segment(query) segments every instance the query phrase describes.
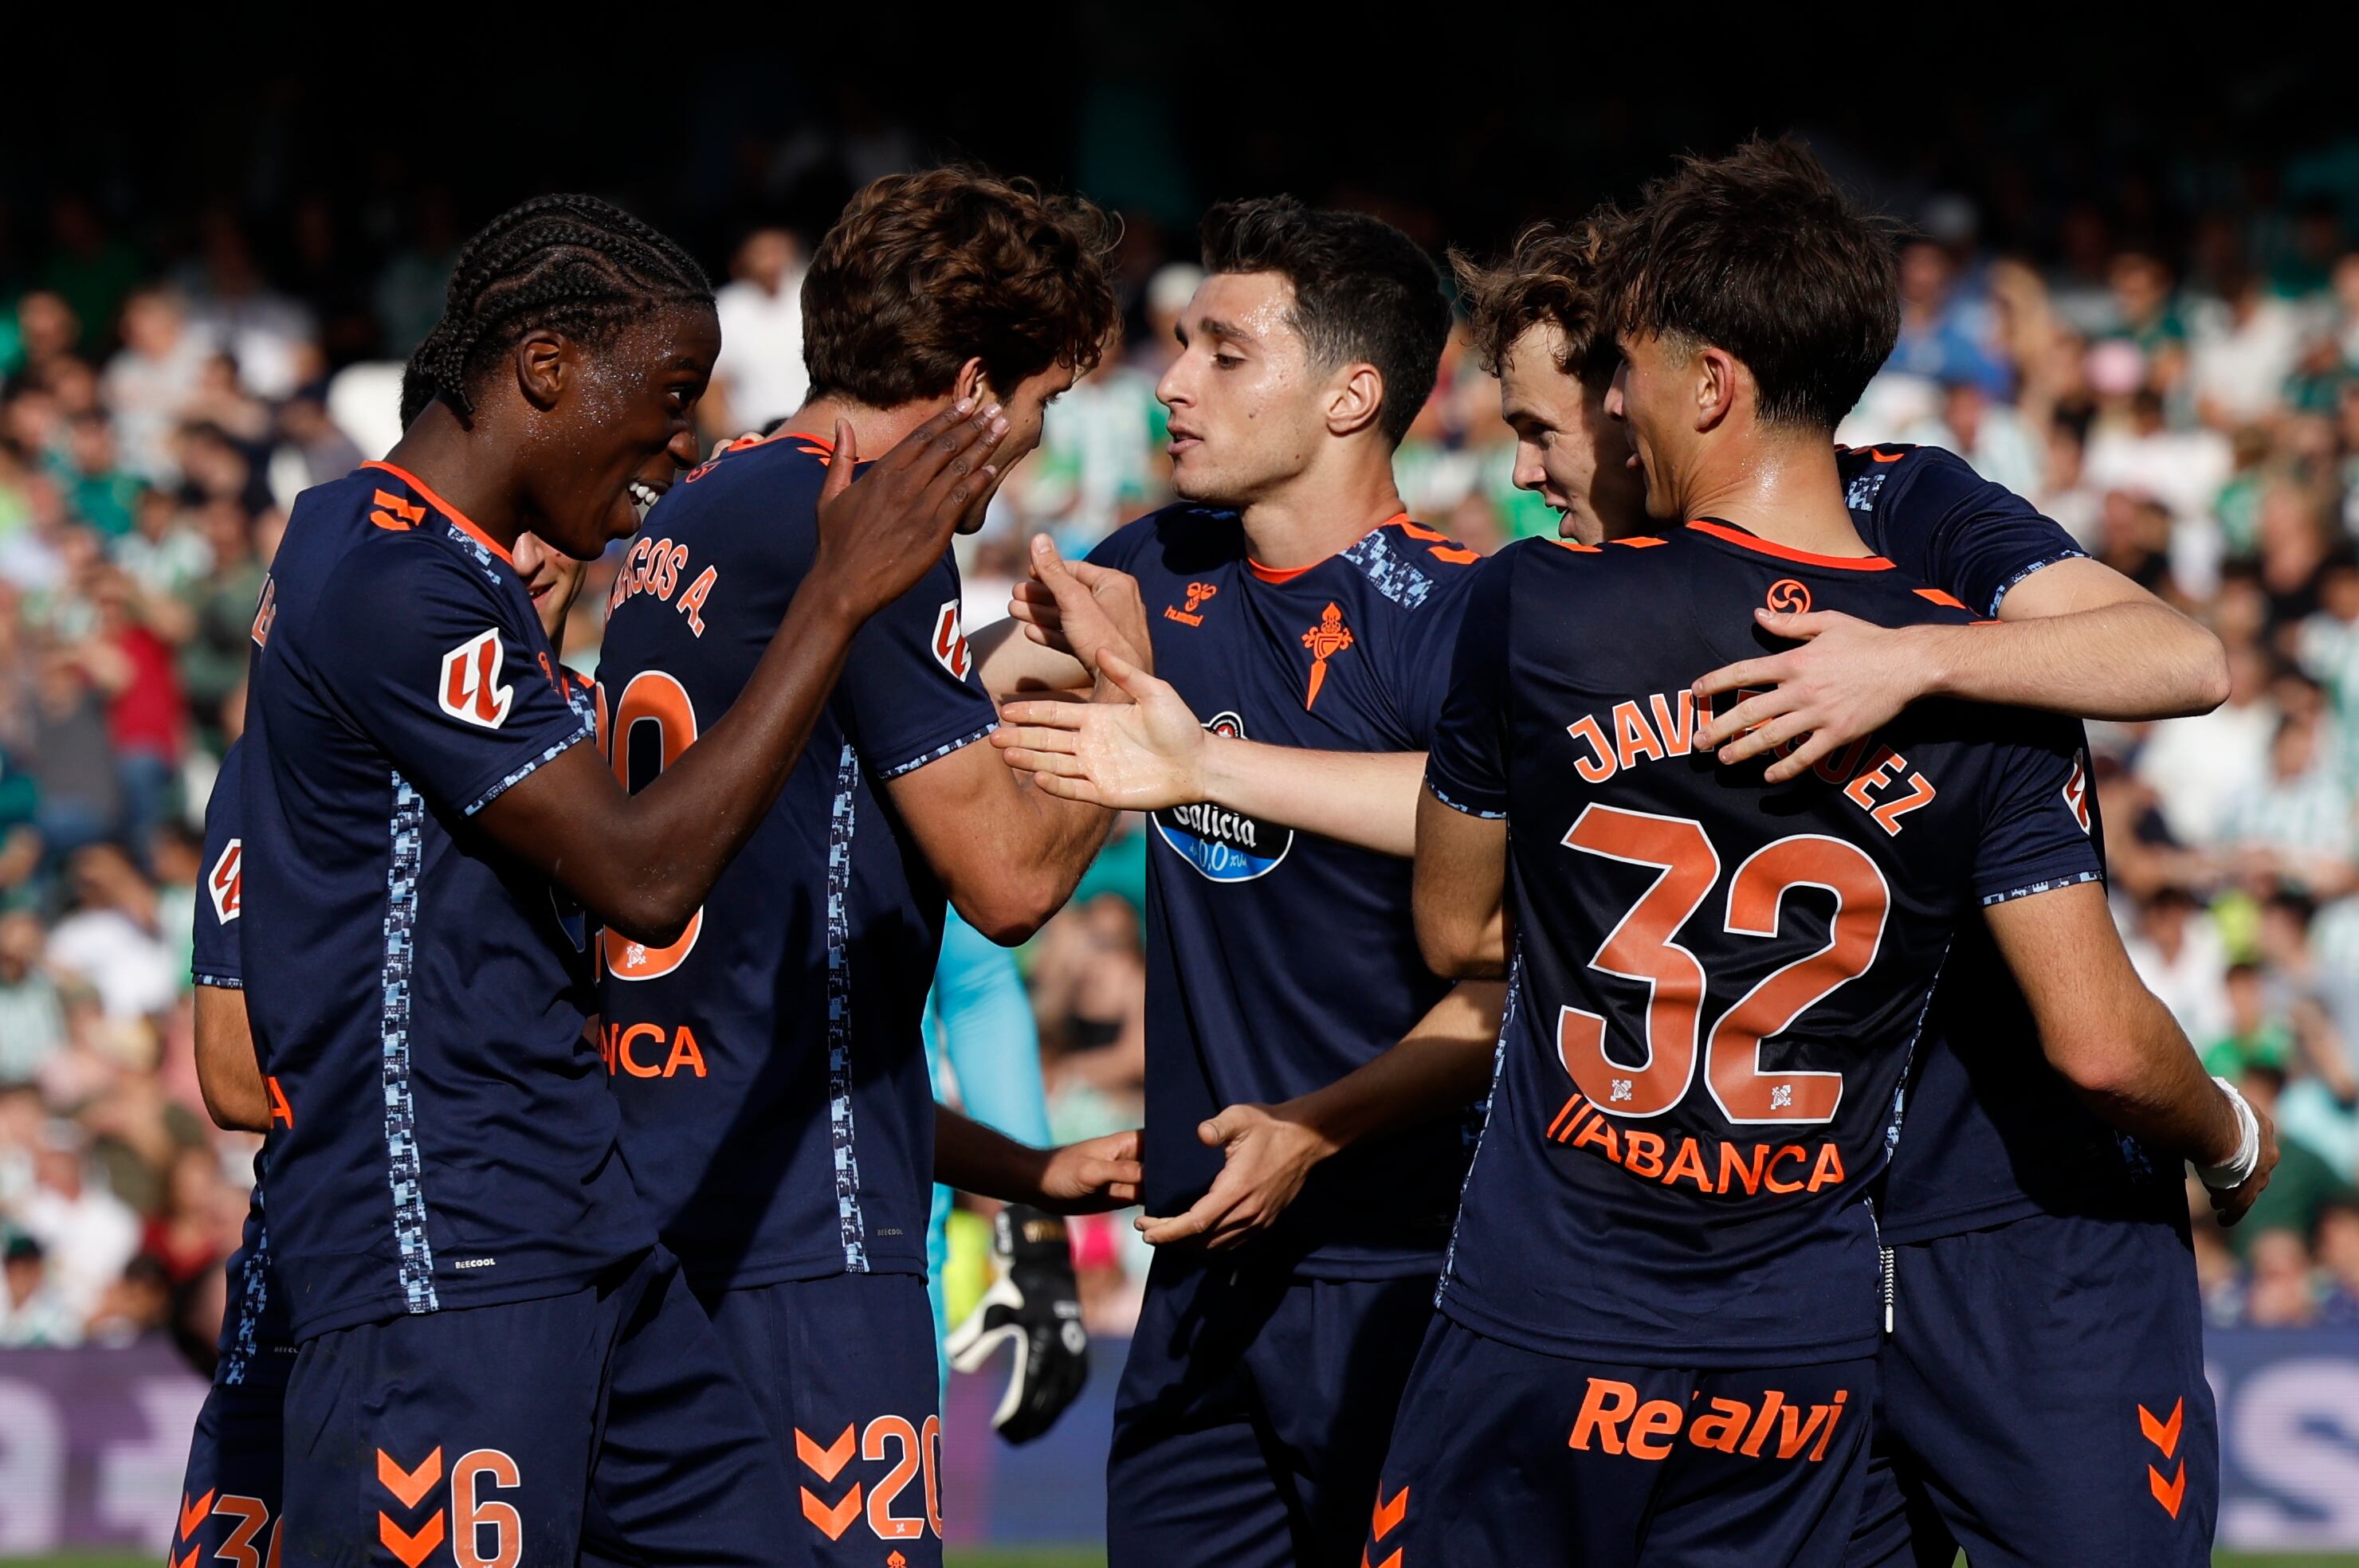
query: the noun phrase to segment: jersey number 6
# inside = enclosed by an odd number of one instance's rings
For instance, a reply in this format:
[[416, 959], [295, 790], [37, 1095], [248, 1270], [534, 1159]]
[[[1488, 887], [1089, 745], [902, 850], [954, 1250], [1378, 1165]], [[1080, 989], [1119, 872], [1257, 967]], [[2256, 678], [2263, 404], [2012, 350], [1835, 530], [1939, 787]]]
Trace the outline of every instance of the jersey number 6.
[[[597, 706], [600, 741], [620, 785], [634, 794], [654, 776], [634, 780], [631, 768], [634, 732], [641, 723], [655, 725], [658, 740], [658, 773], [672, 765], [698, 736], [698, 722], [690, 697], [676, 677], [658, 670], [647, 670], [633, 677], [624, 689], [609, 724], [603, 686]], [[658, 947], [635, 942], [608, 928], [603, 934], [604, 967], [610, 977], [625, 981], [646, 980], [669, 974], [685, 961], [697, 941], [704, 911], [700, 907], [690, 917], [681, 935], [671, 944]]]
[[[1720, 856], [1697, 821], [1591, 805], [1561, 840], [1569, 849], [1661, 872], [1608, 936], [1590, 963], [1593, 968], [1650, 987], [1646, 1020], [1647, 1061], [1633, 1068], [1605, 1055], [1603, 1016], [1568, 1006], [1559, 1011], [1558, 1044], [1561, 1061], [1585, 1097], [1618, 1115], [1645, 1119], [1669, 1111], [1684, 1098], [1694, 1078], [1706, 979], [1701, 961], [1675, 938], [1720, 880]], [[1854, 844], [1815, 834], [1777, 839], [1747, 858], [1730, 879], [1723, 929], [1732, 934], [1776, 937], [1785, 892], [1797, 886], [1815, 886], [1834, 894], [1837, 903], [1826, 946], [1767, 975], [1722, 1015], [1705, 1050], [1707, 1087], [1731, 1123], [1825, 1122], [1842, 1102], [1843, 1079], [1838, 1072], [1760, 1069], [1759, 1044], [1874, 963], [1889, 904], [1889, 888], [1876, 864]]]

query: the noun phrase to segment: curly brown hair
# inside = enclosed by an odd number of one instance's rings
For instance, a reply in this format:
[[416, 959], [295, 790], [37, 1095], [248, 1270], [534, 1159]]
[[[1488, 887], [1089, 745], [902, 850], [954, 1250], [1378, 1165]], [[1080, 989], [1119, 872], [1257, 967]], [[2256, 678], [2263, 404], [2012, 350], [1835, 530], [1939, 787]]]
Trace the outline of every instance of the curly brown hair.
[[878, 178], [858, 192], [821, 243], [802, 286], [805, 355], [813, 396], [837, 395], [871, 407], [889, 408], [951, 392], [962, 363], [979, 356], [992, 388], [1002, 395], [1053, 365], [1093, 368], [1119, 314], [1106, 268], [1119, 229], [1115, 220], [1085, 200], [1047, 194], [1027, 179], [1005, 179], [972, 167], [947, 167]]
[[1496, 374], [1512, 346], [1530, 329], [1552, 324], [1562, 338], [1556, 368], [1600, 392], [1610, 383], [1619, 359], [1598, 278], [1604, 254], [1621, 217], [1612, 208], [1601, 208], [1570, 226], [1542, 222], [1525, 229], [1506, 258], [1490, 266], [1454, 248], [1448, 257], [1468, 311], [1473, 345], [1485, 369]]

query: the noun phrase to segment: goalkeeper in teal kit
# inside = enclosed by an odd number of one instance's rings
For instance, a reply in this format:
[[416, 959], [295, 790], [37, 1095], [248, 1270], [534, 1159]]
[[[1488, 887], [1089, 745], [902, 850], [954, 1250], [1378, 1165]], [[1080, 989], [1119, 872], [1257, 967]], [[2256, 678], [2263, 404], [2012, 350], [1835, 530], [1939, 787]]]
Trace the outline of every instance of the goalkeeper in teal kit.
[[[935, 1185], [928, 1236], [928, 1275], [945, 1385], [951, 1368], [976, 1372], [1006, 1343], [1015, 1348], [1008, 1385], [994, 1414], [993, 1426], [1011, 1443], [1024, 1443], [1046, 1432], [1081, 1390], [1087, 1375], [1086, 1345], [1065, 1221], [1025, 1204], [1003, 1206], [995, 1221], [994, 1253], [1000, 1275], [954, 1334], [950, 1330], [944, 1289], [951, 1188]], [[1036, 1026], [1027, 995], [1011, 956], [952, 913], [946, 925], [939, 964], [924, 1017], [928, 1060], [938, 1098], [942, 1094], [945, 1060], [965, 1114], [1018, 1141], [1047, 1147], [1049, 1132]]]

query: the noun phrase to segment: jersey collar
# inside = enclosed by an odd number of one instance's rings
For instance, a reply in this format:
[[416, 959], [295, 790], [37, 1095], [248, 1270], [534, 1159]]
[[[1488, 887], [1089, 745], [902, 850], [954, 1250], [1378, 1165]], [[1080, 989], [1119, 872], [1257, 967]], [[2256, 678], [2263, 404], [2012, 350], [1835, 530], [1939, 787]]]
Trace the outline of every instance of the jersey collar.
[[453, 525], [513, 568], [515, 565], [511, 551], [501, 546], [471, 519], [446, 501], [412, 473], [387, 461], [375, 459], [363, 463], [362, 468], [378, 470], [393, 475], [447, 518]]
[[1802, 551], [1765, 540], [1743, 528], [1714, 519], [1690, 520], [1685, 526], [1750, 551], [1801, 564], [1838, 570], [1877, 571], [1894, 569], [1894, 563], [1879, 556], [1851, 557], [1832, 557]]
[[[1247, 556], [1245, 563], [1256, 578], [1271, 584], [1288, 583], [1324, 565], [1332, 556], [1302, 567], [1291, 568], [1276, 568], [1259, 562]], [[1393, 526], [1406, 524], [1411, 522], [1410, 514], [1403, 510], [1368, 530], [1370, 534]], [[1359, 541], [1354, 539], [1353, 547], [1356, 546]]]

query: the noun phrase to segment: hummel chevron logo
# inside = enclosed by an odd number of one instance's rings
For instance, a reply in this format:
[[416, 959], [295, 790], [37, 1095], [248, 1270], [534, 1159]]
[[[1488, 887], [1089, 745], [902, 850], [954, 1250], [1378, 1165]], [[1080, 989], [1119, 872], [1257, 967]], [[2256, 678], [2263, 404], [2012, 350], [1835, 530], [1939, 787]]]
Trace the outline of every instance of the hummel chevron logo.
[[857, 1482], [832, 1509], [823, 1504], [809, 1487], [799, 1488], [803, 1516], [832, 1541], [839, 1540], [862, 1509], [863, 1487]]
[[439, 1445], [412, 1471], [406, 1471], [382, 1449], [377, 1450], [377, 1480], [406, 1508], [414, 1509], [440, 1479], [442, 1473], [442, 1451]]
[[379, 1511], [379, 1541], [408, 1568], [416, 1568], [442, 1544], [446, 1531], [444, 1516], [438, 1511], [414, 1534], [405, 1530], [389, 1517]]
[[184, 1541], [190, 1538], [197, 1528], [212, 1510], [215, 1496], [215, 1490], [209, 1491], [191, 1502], [185, 1495], [179, 1515], [179, 1537]]
[[[2182, 1431], [2184, 1398], [2174, 1403], [2168, 1419], [2157, 1419], [2142, 1403], [2136, 1408], [2144, 1438], [2158, 1449], [2166, 1460], [2173, 1457]], [[2150, 1464], [2147, 1467], [2150, 1491], [2156, 1500], [2175, 1520], [2180, 1515], [2185, 1492], [2186, 1465], [2181, 1460], [2168, 1481], [2158, 1466]]]
[[799, 1428], [795, 1430], [796, 1449], [799, 1460], [819, 1476], [822, 1481], [833, 1482], [853, 1454], [855, 1448], [854, 1428], [849, 1422], [837, 1439], [824, 1450]]

